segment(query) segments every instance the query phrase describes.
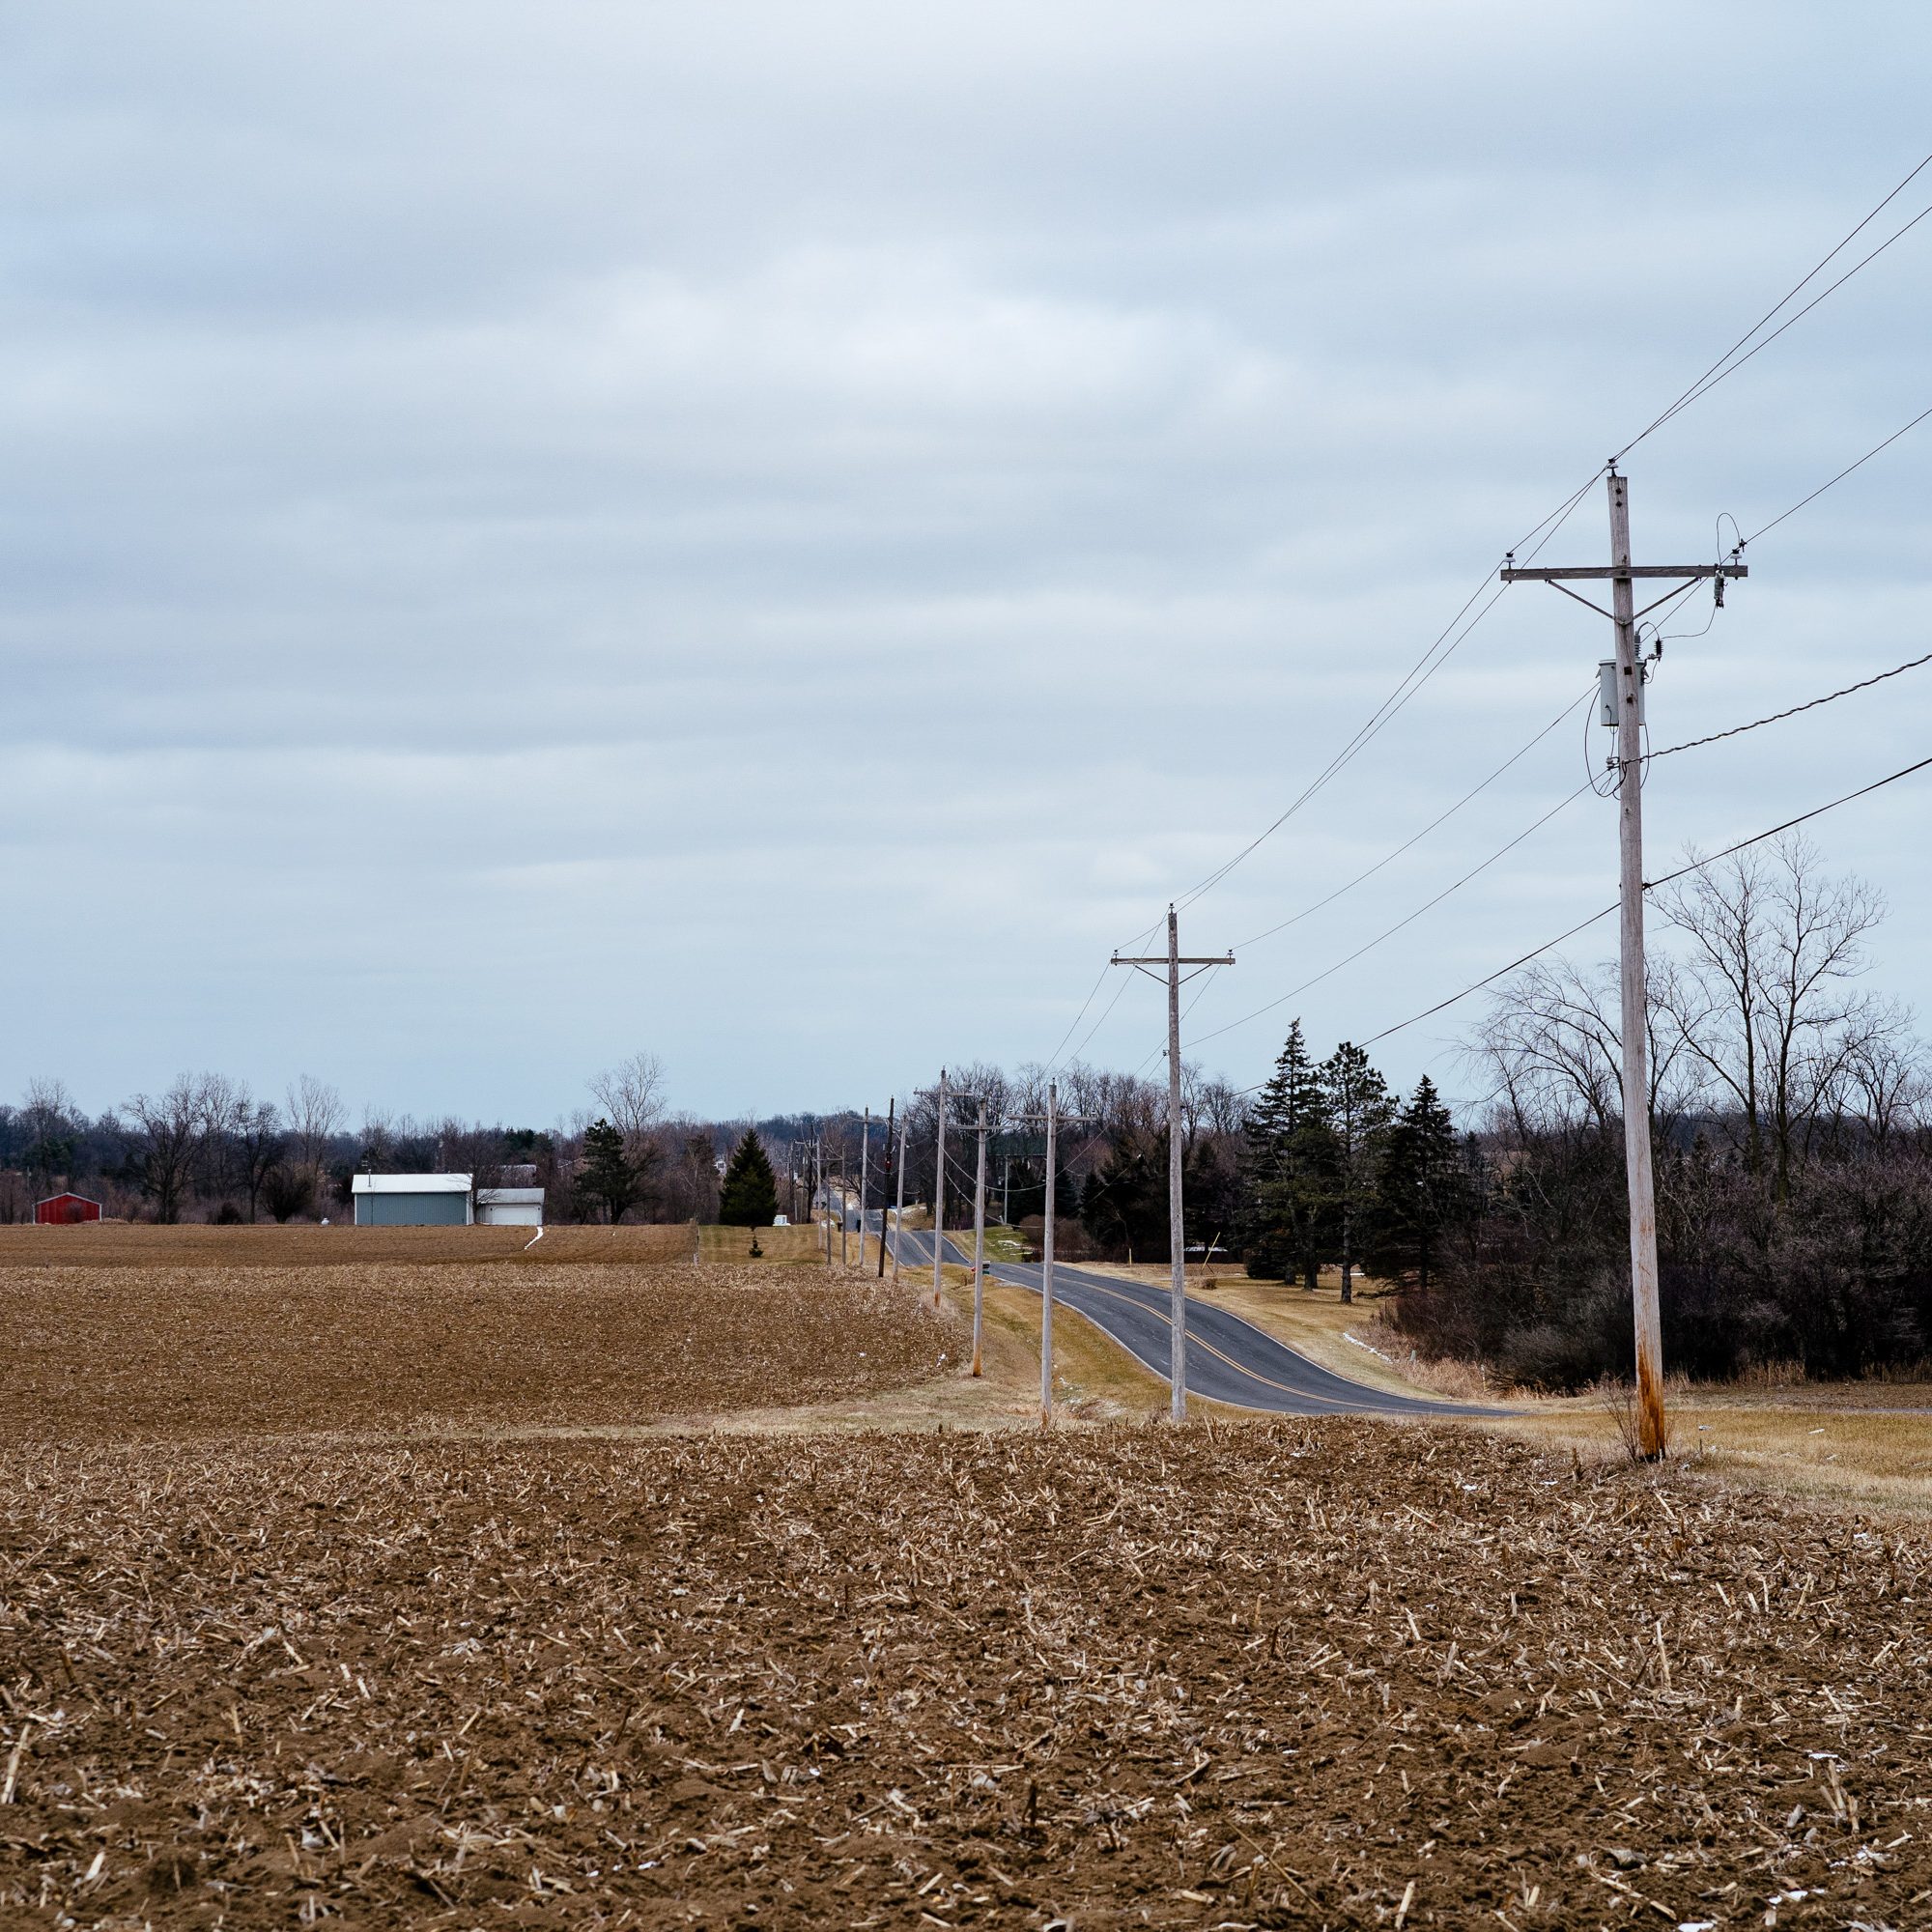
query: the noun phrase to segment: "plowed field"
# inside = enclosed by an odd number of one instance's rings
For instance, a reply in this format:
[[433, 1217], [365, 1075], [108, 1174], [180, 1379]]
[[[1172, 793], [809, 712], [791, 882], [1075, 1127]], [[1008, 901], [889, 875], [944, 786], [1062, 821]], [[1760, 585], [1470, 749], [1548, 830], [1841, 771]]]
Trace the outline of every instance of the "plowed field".
[[[833, 1270], [584, 1263], [538, 1264], [0, 1267], [0, 1410], [7, 1436], [74, 1443], [321, 1433], [377, 1435], [635, 1425], [774, 1404], [808, 1404], [895, 1389], [934, 1374], [952, 1337], [909, 1297]], [[447, 1231], [523, 1236], [526, 1230]]]
[[1689, 1475], [1577, 1470], [1479, 1435], [1340, 1422], [975, 1435], [676, 1437], [641, 1443], [10, 1449], [0, 1474], [0, 1921], [10, 1926], [996, 1925], [1003, 1926], [1922, 1926], [1932, 1916], [1926, 1549], [1915, 1535], [1702, 1488]]

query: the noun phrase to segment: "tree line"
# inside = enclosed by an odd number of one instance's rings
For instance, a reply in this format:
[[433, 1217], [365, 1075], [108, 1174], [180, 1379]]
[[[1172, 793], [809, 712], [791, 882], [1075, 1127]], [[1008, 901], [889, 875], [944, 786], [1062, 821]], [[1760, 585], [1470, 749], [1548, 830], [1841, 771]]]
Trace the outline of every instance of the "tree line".
[[[1663, 1330], [1667, 1362], [1695, 1375], [1724, 1376], [1760, 1363], [1796, 1363], [1813, 1375], [1856, 1373], [1932, 1359], [1932, 1068], [1908, 1009], [1866, 985], [1882, 902], [1861, 882], [1828, 875], [1809, 844], [1790, 838], [1702, 867], [1660, 898], [1646, 1006]], [[1538, 962], [1502, 985], [1463, 1050], [1488, 1097], [1459, 1124], [1430, 1079], [1399, 1097], [1360, 1048], [1345, 1041], [1319, 1060], [1294, 1023], [1265, 1083], [1246, 1093], [1184, 1065], [1181, 1118], [1186, 1236], [1191, 1253], [1241, 1261], [1253, 1275], [1313, 1286], [1327, 1267], [1395, 1290], [1390, 1318], [1425, 1351], [1472, 1359], [1521, 1382], [1566, 1388], [1628, 1371], [1631, 1350], [1618, 997], [1614, 967]], [[640, 1052], [588, 1081], [589, 1105], [546, 1130], [370, 1114], [353, 1130], [336, 1090], [305, 1076], [277, 1102], [220, 1075], [190, 1076], [91, 1120], [49, 1079], [0, 1111], [0, 1219], [20, 1219], [36, 1197], [71, 1184], [101, 1196], [109, 1211], [172, 1219], [313, 1218], [343, 1211], [355, 1172], [471, 1171], [480, 1185], [535, 1179], [554, 1220], [804, 1220], [825, 1177], [881, 1207], [897, 1196], [900, 1137], [851, 1109], [711, 1122], [667, 1113], [661, 1064]], [[1045, 1192], [1043, 1115], [1049, 1079], [1058, 1087], [1061, 1255], [1150, 1261], [1168, 1254], [1166, 1083], [1092, 1067], [965, 1064], [949, 1071], [945, 1223], [970, 1226], [978, 1121], [985, 1108], [990, 1215], [1037, 1241]], [[898, 1103], [908, 1204], [929, 1207], [938, 1181], [937, 1083]]]
[[[1767, 1363], [1833, 1377], [1918, 1365], [1932, 1357], [1932, 1065], [1908, 1008], [1869, 987], [1870, 943], [1886, 908], [1866, 884], [1828, 873], [1810, 843], [1791, 837], [1702, 868], [1655, 902], [1661, 927], [1645, 991], [1662, 1317], [1666, 1366], [1716, 1378]], [[1486, 1362], [1511, 1379], [1561, 1388], [1630, 1373], [1632, 1351], [1619, 1007], [1614, 965], [1536, 964], [1503, 985], [1466, 1047], [1493, 1099], [1480, 1132], [1478, 1198], [1426, 1289], [1403, 1299], [1396, 1318], [1424, 1350]]]

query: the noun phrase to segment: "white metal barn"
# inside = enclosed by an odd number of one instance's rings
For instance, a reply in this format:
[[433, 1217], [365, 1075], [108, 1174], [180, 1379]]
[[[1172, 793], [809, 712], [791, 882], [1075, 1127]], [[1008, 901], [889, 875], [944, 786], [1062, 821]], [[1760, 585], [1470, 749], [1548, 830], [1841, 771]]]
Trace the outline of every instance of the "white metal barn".
[[356, 1174], [351, 1183], [356, 1226], [469, 1225], [473, 1220], [470, 1174]]

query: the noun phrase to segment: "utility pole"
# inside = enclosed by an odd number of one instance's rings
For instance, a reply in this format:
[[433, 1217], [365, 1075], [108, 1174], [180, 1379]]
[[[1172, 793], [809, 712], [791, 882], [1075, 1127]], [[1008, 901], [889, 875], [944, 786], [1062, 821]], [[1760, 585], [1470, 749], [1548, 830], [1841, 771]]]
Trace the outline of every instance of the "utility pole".
[[982, 1095], [979, 1101], [977, 1129], [978, 1141], [974, 1226], [974, 1306], [972, 1376], [981, 1376], [981, 1348], [983, 1318], [984, 1254], [987, 1115], [985, 1099]]
[[[1644, 668], [1637, 656], [1635, 620], [1678, 593], [1674, 585], [1639, 611], [1634, 609], [1634, 580], [1674, 580], [1676, 584], [1710, 578], [1719, 604], [1725, 580], [1747, 577], [1747, 567], [1739, 560], [1703, 565], [1635, 565], [1632, 562], [1628, 482], [1610, 462], [1607, 479], [1611, 559], [1607, 567], [1516, 568], [1512, 558], [1500, 574], [1504, 582], [1545, 582], [1612, 621], [1616, 654], [1605, 689], [1605, 723], [1616, 725], [1618, 749], [1609, 763], [1618, 775], [1619, 818], [1622, 1094], [1625, 1131], [1639, 1446], [1645, 1460], [1662, 1457], [1665, 1443], [1647, 1040], [1641, 801]], [[1608, 612], [1565, 585], [1568, 581], [1609, 581], [1613, 607]]]
[[1116, 952], [1110, 963], [1148, 972], [1156, 967], [1164, 967], [1168, 992], [1168, 1055], [1169, 1202], [1171, 1266], [1171, 1419], [1177, 1424], [1184, 1421], [1186, 1412], [1185, 1369], [1186, 1341], [1185, 1257], [1182, 1176], [1181, 1080], [1179, 1050], [1179, 991], [1183, 965], [1196, 969], [1184, 977], [1189, 980], [1211, 967], [1235, 964], [1233, 952], [1220, 956], [1183, 958], [1179, 952], [1177, 909], [1171, 903], [1167, 916], [1168, 948], [1164, 957], [1123, 957]]
[[1045, 1113], [1046, 1136], [1046, 1162], [1043, 1208], [1040, 1417], [1042, 1429], [1050, 1425], [1053, 1397], [1052, 1340], [1054, 1246], [1055, 1236], [1057, 1145], [1057, 1085], [1049, 1082]]
[[822, 1193], [826, 1207], [826, 1218], [824, 1224], [824, 1248], [826, 1265], [830, 1267], [832, 1260], [830, 1207], [830, 1190], [826, 1173], [823, 1133], [816, 1140], [816, 1161], [817, 1192]]
[[[877, 1269], [877, 1278], [883, 1281], [885, 1274], [888, 1231], [882, 1191], [881, 1223]], [[890, 1162], [895, 1118], [895, 1095], [889, 1100], [889, 1116], [881, 1160]], [[899, 1168], [899, 1209], [903, 1205], [903, 1177], [904, 1171], [903, 1143], [902, 1139]], [[895, 1256], [895, 1279], [896, 1279], [896, 1256]]]
[[[1057, 1204], [1057, 1129], [1062, 1121], [1057, 1104], [1057, 1084], [1049, 1082], [1043, 1116], [1025, 1115], [1016, 1118], [1027, 1122], [1043, 1120], [1046, 1127], [1046, 1158], [1041, 1271], [1041, 1378], [1040, 1416], [1042, 1429], [1050, 1424], [1053, 1399], [1052, 1343], [1054, 1299], [1055, 1235]], [[1065, 1117], [1069, 1120], [1086, 1120], [1091, 1117]]]
[[842, 1268], [848, 1266], [848, 1235], [849, 1209], [846, 1189], [847, 1177], [843, 1168], [841, 1155], [841, 1169], [839, 1178], [838, 1213], [839, 1244], [839, 1264]]
[[946, 1072], [942, 1067], [938, 1088], [935, 1179], [933, 1206], [933, 1272], [932, 1276], [933, 1305], [936, 1312], [940, 1308], [942, 1296], [942, 1255], [945, 1181], [945, 1135], [948, 1094]]
[[869, 1136], [869, 1105], [864, 1111], [862, 1136], [858, 1238], [859, 1265], [863, 1273], [866, 1260], [866, 1221], [868, 1181]]

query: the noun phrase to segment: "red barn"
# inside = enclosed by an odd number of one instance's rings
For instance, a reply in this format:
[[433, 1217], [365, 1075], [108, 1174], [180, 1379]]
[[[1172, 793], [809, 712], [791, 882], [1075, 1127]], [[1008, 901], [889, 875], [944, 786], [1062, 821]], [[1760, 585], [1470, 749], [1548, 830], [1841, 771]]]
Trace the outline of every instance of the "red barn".
[[102, 1213], [100, 1203], [71, 1192], [64, 1192], [36, 1202], [35, 1222], [42, 1225], [62, 1225], [100, 1221]]

